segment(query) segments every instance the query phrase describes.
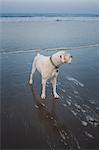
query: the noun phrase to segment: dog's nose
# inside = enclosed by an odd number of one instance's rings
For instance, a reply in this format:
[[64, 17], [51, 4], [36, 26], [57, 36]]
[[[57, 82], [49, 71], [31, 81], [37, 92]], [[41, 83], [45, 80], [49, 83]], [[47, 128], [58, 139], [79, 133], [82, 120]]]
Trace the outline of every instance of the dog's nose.
[[69, 56], [72, 58], [73, 58], [73, 56]]

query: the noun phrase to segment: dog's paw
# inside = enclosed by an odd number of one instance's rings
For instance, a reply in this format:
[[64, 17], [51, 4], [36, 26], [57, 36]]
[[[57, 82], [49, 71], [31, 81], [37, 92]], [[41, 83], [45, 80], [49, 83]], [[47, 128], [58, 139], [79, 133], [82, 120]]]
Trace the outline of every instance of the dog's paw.
[[32, 85], [32, 80], [29, 80], [29, 84]]
[[55, 95], [54, 93], [54, 98], [59, 98], [60, 96], [56, 93]]
[[41, 96], [42, 99], [45, 99], [46, 97], [43, 93]]

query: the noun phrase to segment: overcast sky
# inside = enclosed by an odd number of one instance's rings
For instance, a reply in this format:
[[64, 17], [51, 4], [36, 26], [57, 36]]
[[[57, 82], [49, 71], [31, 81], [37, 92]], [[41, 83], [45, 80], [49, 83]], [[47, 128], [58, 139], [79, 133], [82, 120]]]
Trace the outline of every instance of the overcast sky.
[[35, 13], [33, 12], [38, 13], [55, 12], [64, 13], [62, 12], [67, 13], [90, 13], [99, 14], [99, 0], [0, 0], [1, 7], [0, 8], [0, 12], [5, 13]]

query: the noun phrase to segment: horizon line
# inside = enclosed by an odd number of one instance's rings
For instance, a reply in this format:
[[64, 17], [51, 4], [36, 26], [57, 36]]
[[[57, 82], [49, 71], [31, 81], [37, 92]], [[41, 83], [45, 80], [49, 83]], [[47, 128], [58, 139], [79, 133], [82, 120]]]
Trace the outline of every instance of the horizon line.
[[23, 16], [26, 15], [30, 15], [32, 17], [34, 15], [39, 15], [37, 16], [41, 15], [42, 15], [42, 16], [46, 14], [50, 15], [54, 16], [52, 15], [58, 15], [56, 14], [61, 15], [65, 16], [63, 15], [69, 15], [67, 16], [72, 15], [76, 16], [75, 15], [77, 16], [78, 14], [78, 16], [82, 15], [86, 16], [90, 15], [88, 16], [94, 16], [99, 17], [99, 13], [88, 13], [90, 12], [86, 13], [84, 13], [78, 12], [80, 13], [76, 13], [70, 12], [72, 13], [68, 12], [0, 12], [0, 17], [6, 16], [4, 17], [8, 16], [19, 15], [21, 16], [22, 14]]

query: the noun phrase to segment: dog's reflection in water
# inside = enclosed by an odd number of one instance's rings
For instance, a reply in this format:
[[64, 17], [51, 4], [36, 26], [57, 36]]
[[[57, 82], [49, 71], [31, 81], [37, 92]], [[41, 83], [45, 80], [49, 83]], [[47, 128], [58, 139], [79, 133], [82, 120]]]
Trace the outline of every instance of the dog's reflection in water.
[[[78, 143], [76, 139], [72, 134], [70, 130], [66, 128], [66, 125], [63, 125], [63, 124], [59, 119], [57, 116], [56, 109], [57, 111], [57, 105], [59, 105], [55, 99], [51, 97], [51, 98], [44, 100], [43, 100], [39, 97], [36, 96], [36, 93], [34, 88], [31, 84], [31, 89], [33, 96], [33, 100], [35, 100], [36, 106], [35, 104], [35, 108], [37, 108], [37, 111], [41, 126], [42, 126], [42, 131], [43, 129], [46, 136], [47, 143], [51, 149], [57, 148], [61, 148], [64, 149], [64, 148], [68, 149], [72, 148], [79, 149], [79, 147]], [[51, 111], [49, 111], [46, 103], [49, 101], [52, 102]]]

